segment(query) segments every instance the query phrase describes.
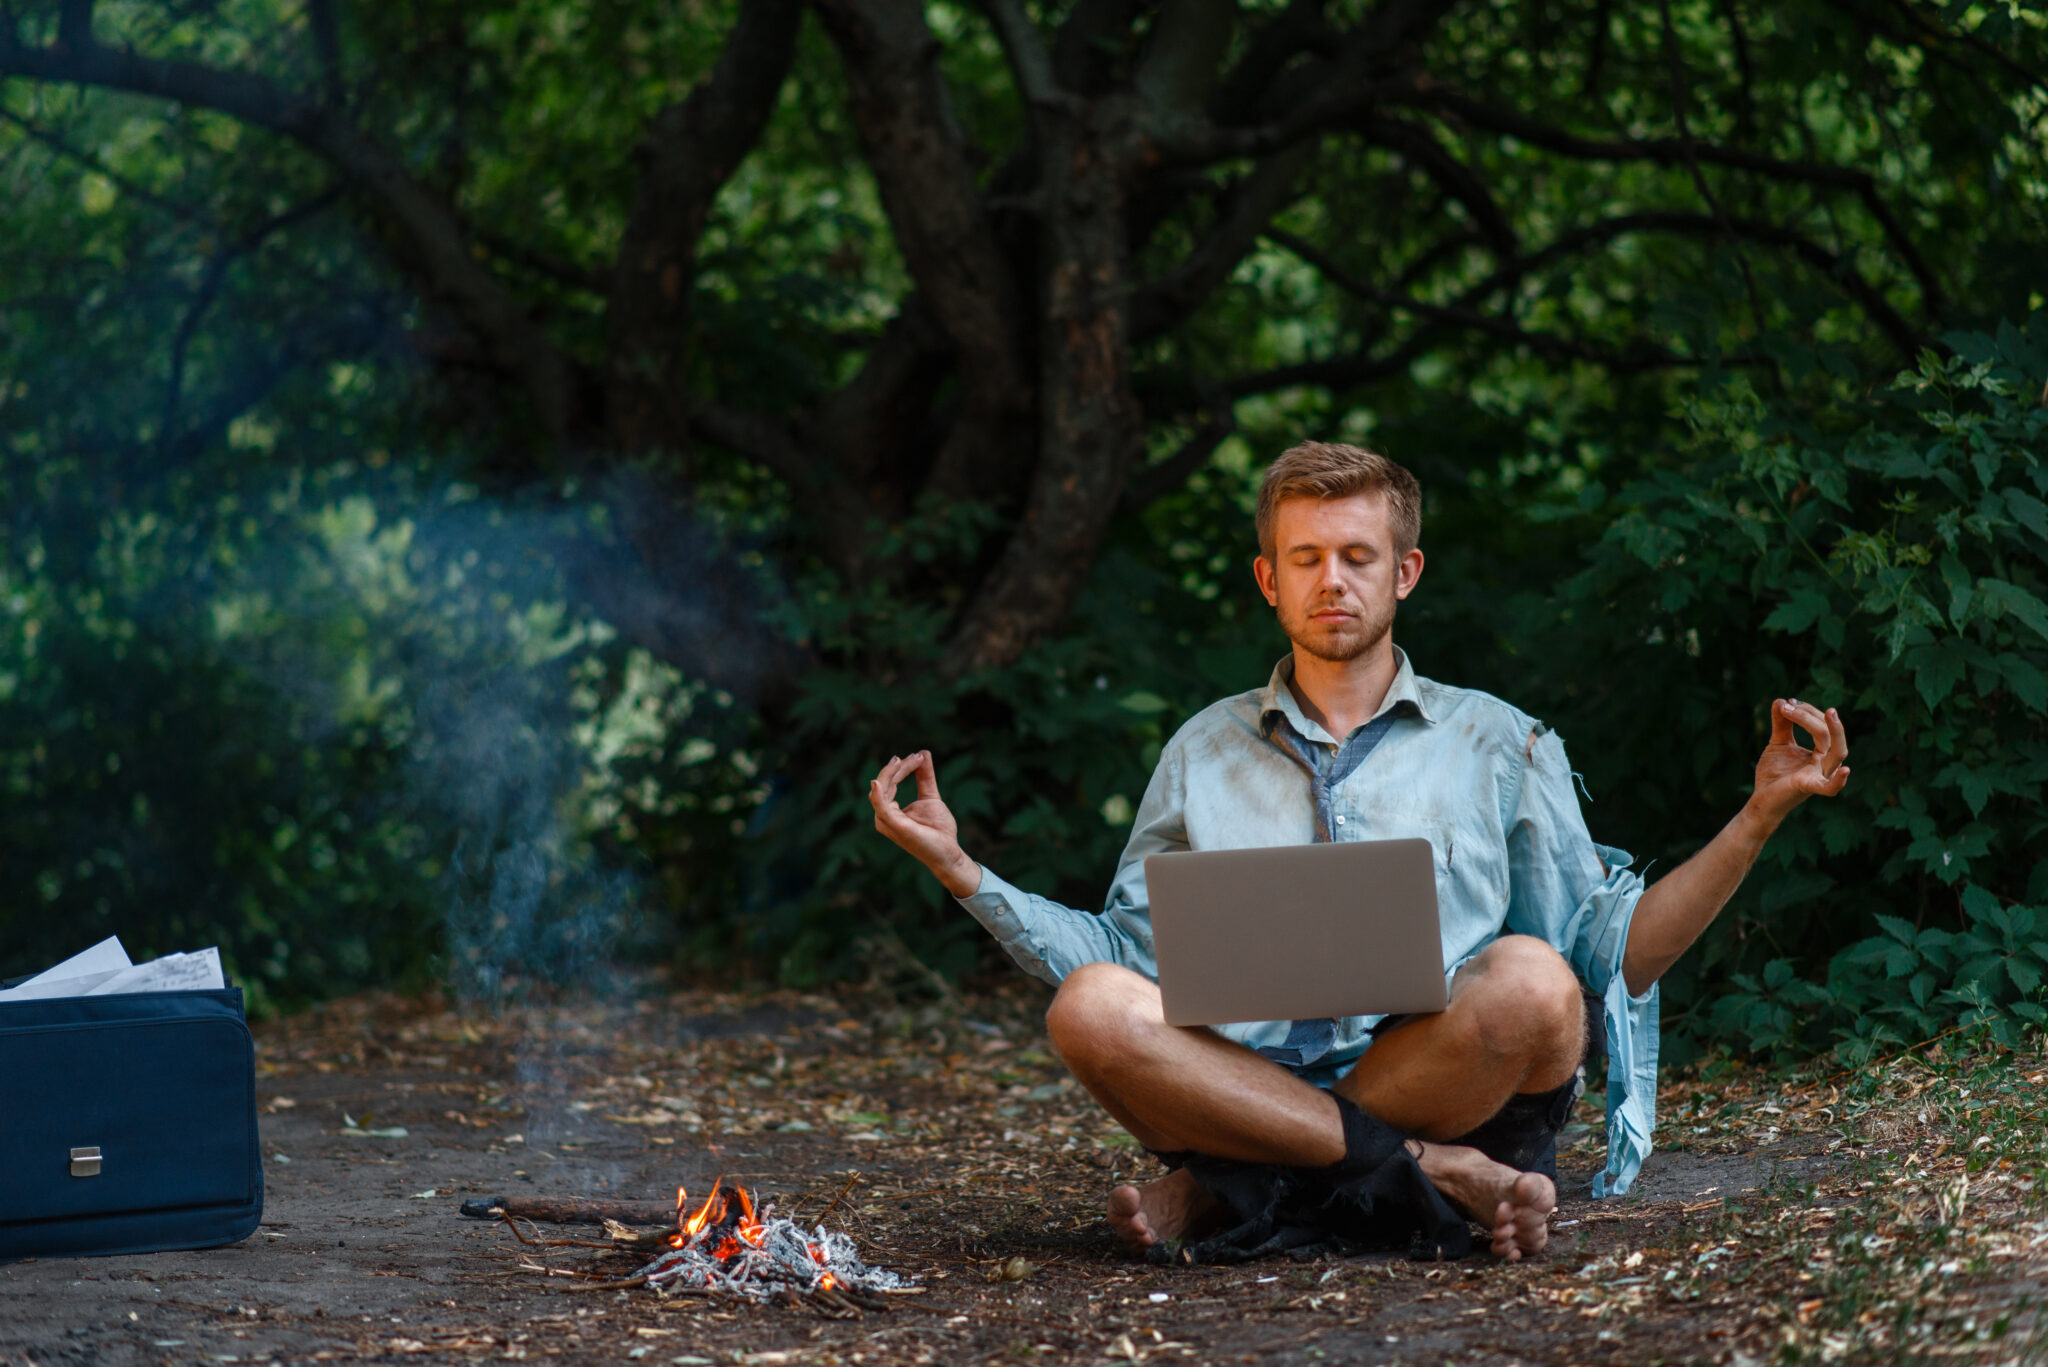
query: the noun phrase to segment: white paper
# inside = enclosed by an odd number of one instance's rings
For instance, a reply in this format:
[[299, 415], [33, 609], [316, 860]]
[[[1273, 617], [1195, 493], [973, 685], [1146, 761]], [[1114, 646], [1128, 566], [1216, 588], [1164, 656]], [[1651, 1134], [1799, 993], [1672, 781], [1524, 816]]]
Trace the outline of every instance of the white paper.
[[76, 995], [92, 996], [145, 992], [222, 989], [226, 984], [217, 948], [211, 947], [191, 953], [173, 954], [117, 972], [109, 979]]
[[14, 987], [0, 992], [0, 1001], [31, 1000], [62, 996], [80, 995], [111, 979], [114, 974], [131, 967], [131, 960], [115, 935]]

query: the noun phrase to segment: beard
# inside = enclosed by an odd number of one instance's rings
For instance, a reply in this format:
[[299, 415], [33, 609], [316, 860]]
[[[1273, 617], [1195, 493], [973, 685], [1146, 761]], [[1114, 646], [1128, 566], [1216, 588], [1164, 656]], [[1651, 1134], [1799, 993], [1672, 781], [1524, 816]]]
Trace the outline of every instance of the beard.
[[1313, 613], [1333, 604], [1321, 601], [1299, 612], [1282, 605], [1277, 612], [1284, 632], [1292, 643], [1314, 657], [1333, 663], [1348, 663], [1376, 649], [1389, 634], [1395, 615], [1396, 602], [1390, 597], [1383, 603], [1360, 601], [1357, 605], [1358, 615], [1338, 627], [1326, 626], [1310, 620]]

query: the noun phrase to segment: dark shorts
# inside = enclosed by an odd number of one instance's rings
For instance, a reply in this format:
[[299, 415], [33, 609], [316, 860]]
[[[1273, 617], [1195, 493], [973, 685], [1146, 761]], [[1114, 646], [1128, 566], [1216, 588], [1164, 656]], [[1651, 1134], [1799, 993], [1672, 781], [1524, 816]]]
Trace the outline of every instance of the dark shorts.
[[[1604, 1007], [1600, 998], [1584, 993], [1587, 1038], [1578, 1074], [1560, 1087], [1547, 1092], [1512, 1096], [1502, 1111], [1477, 1128], [1448, 1142], [1474, 1147], [1495, 1160], [1524, 1171], [1538, 1171], [1555, 1179], [1556, 1138], [1567, 1122], [1574, 1104], [1585, 1090], [1588, 1062], [1605, 1055]], [[1338, 1064], [1316, 1063], [1290, 1069], [1296, 1076], [1327, 1091], [1353, 1068], [1357, 1058]], [[1372, 1029], [1374, 1040], [1416, 1018], [1413, 1014], [1387, 1016]]]

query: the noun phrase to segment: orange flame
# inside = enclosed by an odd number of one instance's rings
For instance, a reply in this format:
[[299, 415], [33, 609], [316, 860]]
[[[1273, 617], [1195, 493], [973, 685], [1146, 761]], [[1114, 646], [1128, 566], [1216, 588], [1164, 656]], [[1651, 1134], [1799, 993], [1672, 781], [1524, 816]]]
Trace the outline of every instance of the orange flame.
[[829, 1290], [837, 1285], [837, 1281], [834, 1275], [828, 1272], [822, 1276], [819, 1284], [820, 1289]]
[[[738, 1218], [729, 1231], [721, 1234], [715, 1246], [703, 1250], [712, 1258], [723, 1261], [736, 1257], [748, 1247], [759, 1248], [765, 1245], [767, 1226], [758, 1216], [752, 1193], [738, 1184], [730, 1192], [724, 1191], [722, 1173], [700, 1204], [686, 1215], [687, 1191], [679, 1186], [677, 1195], [678, 1231], [667, 1239], [669, 1246], [680, 1249], [695, 1245], [707, 1230], [722, 1230], [737, 1205]], [[828, 1260], [820, 1247], [811, 1244], [808, 1252], [822, 1266]]]
[[745, 1187], [737, 1187], [736, 1191], [743, 1216], [736, 1229], [737, 1238], [753, 1247], [760, 1247], [765, 1237], [765, 1226], [757, 1220], [750, 1196]]
[[[683, 1235], [688, 1236], [696, 1236], [712, 1219], [713, 1204], [718, 1200], [722, 1174], [714, 1183], [713, 1188], [697, 1211], [686, 1220], [683, 1226]], [[723, 1207], [721, 1203], [720, 1212], [722, 1216]]]

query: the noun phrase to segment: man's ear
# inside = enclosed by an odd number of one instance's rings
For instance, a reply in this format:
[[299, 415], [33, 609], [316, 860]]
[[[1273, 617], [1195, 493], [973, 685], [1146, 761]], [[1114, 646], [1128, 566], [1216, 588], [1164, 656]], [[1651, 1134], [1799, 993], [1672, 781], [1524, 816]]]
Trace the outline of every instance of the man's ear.
[[1424, 565], [1424, 556], [1418, 547], [1402, 555], [1397, 563], [1397, 575], [1395, 591], [1396, 600], [1404, 600], [1413, 590], [1421, 575]]
[[1254, 577], [1261, 592], [1270, 606], [1277, 606], [1277, 589], [1273, 565], [1264, 555], [1256, 556], [1253, 562]]

